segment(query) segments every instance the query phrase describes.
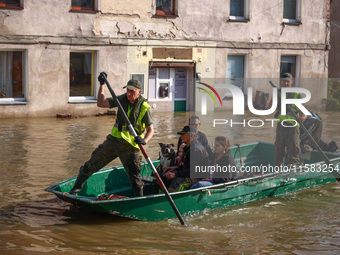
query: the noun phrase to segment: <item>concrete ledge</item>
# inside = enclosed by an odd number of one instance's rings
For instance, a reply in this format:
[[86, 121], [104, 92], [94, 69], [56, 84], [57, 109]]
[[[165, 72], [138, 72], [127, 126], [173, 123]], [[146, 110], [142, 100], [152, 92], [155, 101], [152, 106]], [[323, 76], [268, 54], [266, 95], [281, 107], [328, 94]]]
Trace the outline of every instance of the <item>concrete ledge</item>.
[[300, 43], [279, 43], [275, 42], [271, 43], [251, 42], [224, 41], [202, 40], [164, 40], [149, 39], [127, 38], [90, 37], [68, 37], [38, 36], [16, 35], [7, 35], [9, 36], [0, 35], [0, 44], [23, 44], [21, 45], [30, 44], [39, 44], [73, 45], [78, 46], [82, 45], [87, 46], [110, 46], [114, 45], [119, 46], [129, 46], [168, 47], [190, 47], [213, 48], [220, 48], [265, 49], [290, 49], [294, 50], [298, 49], [305, 50], [325, 50], [327, 46], [326, 44]]

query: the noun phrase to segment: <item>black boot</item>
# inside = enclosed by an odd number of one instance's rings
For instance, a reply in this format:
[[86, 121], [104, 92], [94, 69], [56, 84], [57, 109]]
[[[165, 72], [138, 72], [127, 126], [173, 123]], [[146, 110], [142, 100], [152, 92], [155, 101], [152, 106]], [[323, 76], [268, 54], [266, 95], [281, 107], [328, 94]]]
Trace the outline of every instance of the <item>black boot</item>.
[[73, 187], [69, 193], [70, 194], [72, 195], [76, 195], [82, 188], [82, 187], [89, 177], [89, 176], [81, 172], [80, 172], [77, 178]]

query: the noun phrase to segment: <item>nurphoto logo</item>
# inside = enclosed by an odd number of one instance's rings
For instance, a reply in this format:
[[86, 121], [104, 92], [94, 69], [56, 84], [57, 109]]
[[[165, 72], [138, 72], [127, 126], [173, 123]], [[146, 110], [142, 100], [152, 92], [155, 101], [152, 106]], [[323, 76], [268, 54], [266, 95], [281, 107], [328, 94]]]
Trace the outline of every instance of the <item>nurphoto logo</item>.
[[[287, 105], [292, 105], [304, 114], [307, 115], [312, 115], [303, 104], [307, 103], [311, 99], [311, 95], [310, 91], [304, 88], [292, 87], [282, 87], [279, 94], [277, 86], [272, 88], [272, 103], [270, 109], [255, 109], [253, 101], [253, 91], [252, 87], [248, 87], [247, 92], [247, 105], [245, 105], [245, 96], [242, 90], [238, 86], [226, 84], [213, 86], [199, 81], [197, 88], [201, 92], [201, 115], [207, 115], [208, 104], [207, 95], [213, 100], [215, 106], [223, 107], [222, 101], [221, 97], [217, 91], [217, 89], [223, 89], [224, 91], [228, 91], [232, 99], [232, 109], [233, 115], [245, 115], [245, 107], [247, 107], [252, 114], [259, 116], [265, 116], [274, 113], [278, 107], [278, 96], [280, 96], [280, 102], [281, 115], [287, 115]], [[279, 119], [267, 119], [263, 120], [259, 119], [251, 119], [247, 121], [245, 120], [236, 122], [236, 121], [224, 119], [213, 119], [213, 128], [217, 125], [224, 125], [229, 123], [231, 127], [238, 125], [253, 127], [262, 127], [265, 122], [270, 122], [273, 128], [275, 123]], [[287, 98], [287, 94], [293, 94], [295, 93], [303, 94], [304, 98]], [[291, 119], [286, 119], [281, 122], [281, 125], [285, 126], [285, 123], [293, 121], [297, 126], [297, 121], [293, 118]], [[215, 98], [218, 98], [219, 104]]]

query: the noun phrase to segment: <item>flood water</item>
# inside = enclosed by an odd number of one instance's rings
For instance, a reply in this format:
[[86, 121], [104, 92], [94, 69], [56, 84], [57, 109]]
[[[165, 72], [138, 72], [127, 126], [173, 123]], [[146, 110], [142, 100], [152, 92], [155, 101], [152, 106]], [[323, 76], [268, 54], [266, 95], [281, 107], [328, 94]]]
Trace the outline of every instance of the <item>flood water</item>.
[[[94, 148], [103, 141], [112, 128], [114, 117], [110, 116], [66, 119], [46, 118], [16, 119], [0, 119], [0, 254], [319, 254], [340, 254], [340, 184], [336, 183], [305, 190], [296, 193], [274, 198], [268, 198], [242, 205], [205, 212], [183, 217], [189, 227], [182, 227], [177, 219], [154, 222], [145, 222], [129, 220], [113, 216], [86, 212], [58, 199], [52, 194], [44, 191], [46, 187], [77, 174], [79, 168], [89, 157]], [[261, 141], [274, 142], [275, 130], [268, 121], [261, 127], [255, 128], [226, 124], [213, 129], [212, 120], [216, 118], [231, 120], [232, 114], [216, 113], [216, 116], [209, 115], [201, 117], [202, 123], [201, 130], [206, 133], [210, 142], [218, 135], [225, 135], [230, 139], [231, 144]], [[177, 132], [186, 124], [191, 113], [153, 113], [155, 136], [145, 148], [151, 158], [158, 158], [158, 142], [170, 142], [177, 143]], [[326, 142], [334, 140], [340, 145], [340, 112], [318, 112], [323, 119], [324, 126], [322, 139]], [[244, 118], [249, 120], [255, 116], [247, 115], [233, 119], [240, 122]], [[109, 165], [120, 165], [118, 158]], [[251, 125], [259, 125], [255, 121]]]

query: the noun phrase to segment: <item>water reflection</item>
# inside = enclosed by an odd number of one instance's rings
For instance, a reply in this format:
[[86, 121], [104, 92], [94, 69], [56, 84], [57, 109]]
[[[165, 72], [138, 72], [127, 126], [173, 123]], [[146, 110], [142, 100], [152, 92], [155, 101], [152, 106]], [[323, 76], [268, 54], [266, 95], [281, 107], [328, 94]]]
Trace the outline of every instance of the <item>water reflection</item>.
[[[140, 253], [149, 254], [227, 254], [256, 253], [335, 254], [340, 251], [340, 226], [339, 221], [340, 191], [339, 184], [332, 184], [277, 198], [269, 198], [244, 205], [204, 212], [184, 217], [189, 228], [182, 228], [177, 219], [158, 222], [146, 222], [132, 221], [112, 216], [95, 214], [80, 210], [44, 191], [46, 187], [77, 174], [80, 166], [89, 158], [91, 153], [105, 138], [110, 132], [114, 121], [112, 116], [72, 119], [39, 118], [31, 119], [0, 119], [0, 193], [0, 253], [28, 253], [36, 254], [49, 253], [114, 254]], [[249, 115], [234, 117], [230, 114], [218, 112], [201, 117], [202, 124], [201, 129], [207, 136], [211, 143], [216, 135], [225, 135], [231, 140], [231, 144], [261, 141], [273, 142], [275, 137], [275, 129], [266, 123], [263, 127], [251, 128], [240, 125], [231, 128], [230, 123], [213, 128], [213, 118], [219, 118], [241, 122], [252, 118], [265, 119]], [[158, 143], [163, 142], [177, 143], [177, 133], [186, 124], [192, 113], [182, 112], [178, 113], [154, 113], [155, 136], [146, 147], [147, 152], [151, 158], [157, 158], [159, 151]], [[323, 139], [326, 143], [332, 140], [340, 143], [340, 135], [338, 129], [340, 122], [340, 112], [326, 113], [319, 113], [324, 120]], [[109, 165], [119, 165], [121, 161], [117, 159]]]

